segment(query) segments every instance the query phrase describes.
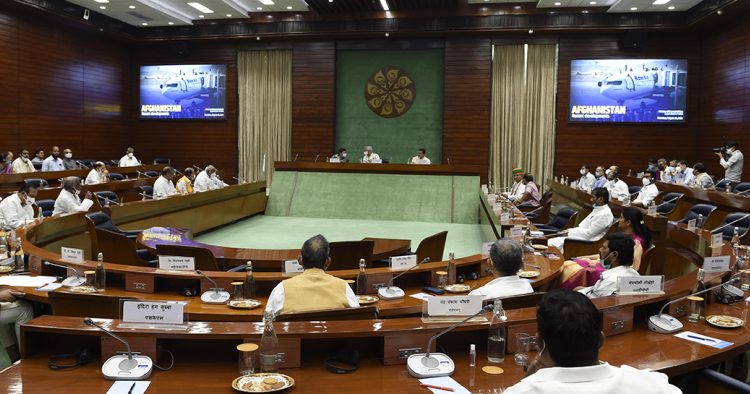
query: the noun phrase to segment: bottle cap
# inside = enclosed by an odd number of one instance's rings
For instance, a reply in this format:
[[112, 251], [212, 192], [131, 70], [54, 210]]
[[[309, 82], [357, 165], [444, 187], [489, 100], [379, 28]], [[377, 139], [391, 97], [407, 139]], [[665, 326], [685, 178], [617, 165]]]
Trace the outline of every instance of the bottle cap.
[[475, 344], [471, 344], [470, 346], [470, 350], [473, 351], [475, 351]]

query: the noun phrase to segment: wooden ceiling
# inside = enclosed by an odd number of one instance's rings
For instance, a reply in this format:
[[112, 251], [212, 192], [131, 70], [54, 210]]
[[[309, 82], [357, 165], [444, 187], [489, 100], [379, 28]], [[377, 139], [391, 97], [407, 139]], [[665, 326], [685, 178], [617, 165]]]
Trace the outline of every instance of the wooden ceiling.
[[[305, 0], [309, 7], [320, 14], [329, 14], [359, 12], [373, 12], [384, 11], [380, 0], [333, 0], [332, 2], [328, 0]], [[455, 8], [457, 7], [459, 0], [386, 0], [390, 11], [417, 10]]]

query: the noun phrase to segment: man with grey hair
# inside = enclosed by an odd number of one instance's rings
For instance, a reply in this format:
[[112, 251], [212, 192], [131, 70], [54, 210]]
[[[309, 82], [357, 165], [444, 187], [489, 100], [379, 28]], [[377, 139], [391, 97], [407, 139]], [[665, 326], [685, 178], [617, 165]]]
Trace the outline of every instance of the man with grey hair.
[[93, 195], [89, 190], [85, 195], [84, 199], [82, 202], [79, 196], [81, 190], [79, 177], [72, 176], [64, 179], [62, 183], [62, 188], [63, 188], [55, 202], [54, 206], [53, 215], [83, 211], [88, 211], [93, 204]]
[[194, 190], [198, 192], [203, 192], [205, 191], [219, 189], [228, 186], [227, 184], [222, 181], [218, 178], [217, 169], [212, 165], [208, 165], [204, 171], [197, 175], [194, 184]]
[[523, 263], [524, 252], [522, 247], [515, 241], [510, 238], [501, 238], [494, 242], [490, 249], [491, 269], [495, 279], [478, 289], [471, 291], [468, 295], [482, 295], [484, 299], [491, 299], [532, 293], [534, 290], [528, 281], [519, 277], [517, 274]]
[[362, 160], [362, 163], [372, 163], [374, 159], [375, 160], [380, 160], [380, 158], [378, 154], [374, 153], [371, 146], [365, 146], [364, 151], [364, 156]]

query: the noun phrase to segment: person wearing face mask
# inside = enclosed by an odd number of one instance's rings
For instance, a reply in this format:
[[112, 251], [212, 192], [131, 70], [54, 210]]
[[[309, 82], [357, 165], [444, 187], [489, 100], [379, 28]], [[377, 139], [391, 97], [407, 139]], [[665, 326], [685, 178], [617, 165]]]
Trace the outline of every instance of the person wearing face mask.
[[63, 165], [65, 170], [73, 170], [80, 169], [80, 165], [76, 161], [72, 159], [73, 155], [72, 150], [70, 149], [65, 149], [63, 152]]
[[511, 201], [515, 201], [523, 197], [525, 193], [526, 188], [523, 179], [524, 174], [522, 169], [518, 168], [514, 168], [512, 174], [513, 172], [514, 183], [510, 189], [510, 193], [503, 193], [502, 195], [506, 197]]
[[174, 177], [175, 173], [174, 168], [169, 166], [162, 168], [161, 174], [154, 184], [153, 191], [154, 198], [157, 199], [168, 197], [172, 195], [177, 194], [177, 190], [174, 185], [172, 181]]
[[648, 166], [646, 171], [656, 171], [657, 167], [657, 159], [653, 158], [649, 158], [648, 162]]
[[641, 275], [632, 268], [635, 243], [632, 237], [624, 233], [612, 233], [607, 235], [606, 240], [599, 251], [600, 257], [600, 264], [604, 267], [605, 271], [601, 273], [600, 279], [593, 286], [585, 287], [580, 287], [573, 289], [591, 298], [596, 298], [605, 297], [613, 294], [617, 288], [617, 278], [621, 276], [630, 277], [636, 277]]
[[340, 148], [338, 152], [338, 154], [331, 156], [334, 158], [338, 158], [340, 163], [348, 163], [349, 161], [348, 156], [347, 158], [347, 153], [345, 148]]
[[679, 163], [680, 166], [683, 179], [683, 184], [686, 185], [693, 184], [695, 180], [695, 175], [692, 168], [688, 166], [688, 161], [682, 159]]
[[191, 166], [185, 169], [183, 177], [180, 178], [177, 183], [176, 186], [177, 191], [182, 194], [193, 193], [193, 182], [195, 179], [195, 171]]
[[138, 166], [139, 162], [134, 155], [134, 149], [131, 147], [129, 147], [126, 154], [120, 159], [119, 163], [119, 167], [129, 167]]
[[33, 207], [38, 190], [32, 183], [25, 183], [18, 192], [4, 199], [0, 203], [0, 221], [5, 223], [6, 227], [13, 229], [17, 228], [23, 225], [28, 221], [34, 221], [34, 211]]
[[578, 189], [586, 191], [592, 190], [595, 182], [595, 176], [590, 173], [590, 167], [588, 164], [584, 164], [580, 170], [581, 177], [578, 182]]
[[619, 179], [619, 167], [612, 165], [607, 171], [607, 183], [606, 187], [608, 190], [611, 199], [616, 199], [619, 201], [623, 201], [630, 196], [628, 185], [623, 181]]
[[411, 164], [431, 164], [431, 163], [430, 159], [425, 157], [426, 151], [423, 147], [418, 150], [418, 155], [412, 158]]
[[665, 373], [636, 369], [626, 365], [616, 367], [599, 360], [599, 351], [604, 347], [606, 336], [602, 330], [603, 324], [600, 312], [592, 301], [579, 293], [566, 289], [555, 289], [546, 293], [537, 307], [536, 316], [538, 353], [529, 366], [524, 379], [502, 392], [506, 394], [622, 394], [641, 393], [680, 394], [680, 389], [670, 384]]
[[79, 196], [81, 191], [81, 187], [79, 177], [72, 176], [64, 179], [62, 183], [62, 188], [63, 188], [55, 202], [53, 213], [53, 215], [83, 211], [88, 211], [93, 204], [93, 195], [91, 191], [87, 191], [83, 200], [81, 200]]
[[524, 252], [518, 242], [506, 237], [496, 240], [492, 245], [490, 249], [491, 270], [495, 279], [480, 288], [471, 291], [468, 295], [481, 295], [485, 299], [493, 299], [501, 297], [506, 297], [532, 293], [534, 290], [528, 281], [519, 277], [517, 272], [522, 268]]
[[215, 190], [216, 186], [212, 178], [216, 171], [216, 168], [212, 165], [208, 165], [206, 169], [198, 174], [195, 179], [194, 186], [194, 190], [198, 192], [202, 192], [210, 190]]
[[108, 174], [109, 174], [104, 163], [100, 161], [97, 161], [87, 176], [85, 180], [84, 184], [89, 185], [93, 185], [102, 183], [106, 182]]
[[726, 152], [730, 159], [725, 160], [720, 152], [716, 152], [716, 155], [720, 157], [720, 165], [725, 168], [725, 174], [724, 178], [733, 184], [736, 185], [740, 183], [744, 164], [744, 156], [739, 150], [739, 144], [735, 141], [729, 141], [727, 144], [727, 148]]
[[675, 183], [675, 176], [674, 178], [675, 171], [674, 167], [671, 163], [665, 170], [662, 177], [662, 181], [668, 183]]
[[596, 169], [595, 175], [596, 179], [592, 186], [591, 190], [602, 187], [606, 187], [607, 179], [605, 175], [605, 168], [602, 166], [597, 166]]
[[372, 147], [370, 146], [365, 146], [364, 151], [364, 156], [362, 160], [362, 163], [372, 163], [373, 160], [379, 160], [380, 158], [378, 154], [374, 153], [373, 154]]
[[642, 180], [643, 186], [639, 192], [636, 198], [632, 203], [632, 205], [640, 207], [648, 207], [654, 200], [659, 193], [657, 186], [655, 185], [655, 181], [656, 171], [645, 171]]
[[19, 152], [19, 157], [13, 161], [12, 165], [14, 173], [28, 173], [36, 171], [30, 159], [29, 161], [29, 153], [28, 149], [21, 149]]
[[62, 171], [65, 169], [63, 161], [60, 157], [60, 150], [58, 146], [53, 146], [50, 151], [50, 156], [46, 158], [43, 162], [42, 168], [42, 172], [57, 171]]
[[556, 248], [564, 253], [564, 244], [567, 237], [589, 241], [596, 241], [602, 238], [608, 230], [614, 219], [612, 212], [608, 205], [609, 198], [609, 194], [606, 188], [597, 188], [592, 191], [593, 195], [591, 199], [593, 210], [577, 227], [561, 232], [561, 236], [549, 239], [548, 244]]
[[665, 181], [666, 172], [667, 166], [668, 168], [666, 159], [662, 158], [660, 158], [657, 163], [657, 181]]
[[711, 190], [715, 190], [715, 185], [710, 175], [707, 174], [705, 165], [702, 163], [696, 163], [693, 168], [695, 175], [695, 181], [694, 186], [698, 188], [706, 189]]
[[10, 152], [4, 152], [0, 157], [0, 173], [5, 174], [9, 174], [13, 173], [13, 168], [12, 164], [13, 160], [13, 154]]

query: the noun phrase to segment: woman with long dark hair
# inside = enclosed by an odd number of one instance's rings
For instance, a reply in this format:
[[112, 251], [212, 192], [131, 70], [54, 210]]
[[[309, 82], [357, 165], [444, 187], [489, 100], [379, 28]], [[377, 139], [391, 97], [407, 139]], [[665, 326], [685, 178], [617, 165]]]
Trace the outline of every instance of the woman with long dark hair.
[[636, 242], [634, 254], [634, 259], [632, 267], [634, 270], [638, 270], [640, 265], [642, 254], [647, 250], [650, 245], [651, 239], [650, 229], [644, 224], [642, 211], [632, 207], [626, 207], [623, 211], [619, 219], [619, 229], [626, 234], [630, 235], [634, 240]]

